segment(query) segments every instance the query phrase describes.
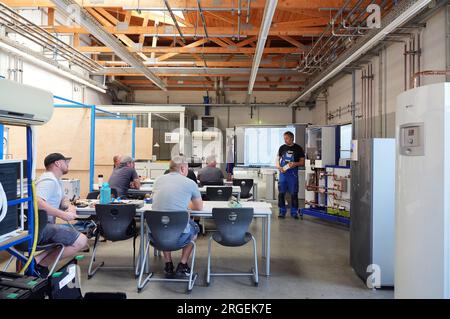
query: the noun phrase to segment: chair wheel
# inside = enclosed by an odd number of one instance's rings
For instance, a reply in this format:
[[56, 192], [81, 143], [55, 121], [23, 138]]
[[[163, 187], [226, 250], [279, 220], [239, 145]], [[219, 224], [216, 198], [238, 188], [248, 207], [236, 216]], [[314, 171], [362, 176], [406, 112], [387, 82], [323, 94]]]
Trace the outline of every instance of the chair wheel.
[[139, 293], [143, 292], [142, 291], [142, 288], [138, 288], [137, 291]]
[[254, 284], [255, 287], [258, 287], [259, 285], [258, 281], [257, 283], [256, 281]]
[[190, 295], [192, 291], [192, 289], [187, 289], [186, 294]]
[[210, 282], [206, 282], [206, 286], [209, 287], [210, 286]]
[[88, 275], [87, 278], [89, 281], [93, 276], [92, 275]]

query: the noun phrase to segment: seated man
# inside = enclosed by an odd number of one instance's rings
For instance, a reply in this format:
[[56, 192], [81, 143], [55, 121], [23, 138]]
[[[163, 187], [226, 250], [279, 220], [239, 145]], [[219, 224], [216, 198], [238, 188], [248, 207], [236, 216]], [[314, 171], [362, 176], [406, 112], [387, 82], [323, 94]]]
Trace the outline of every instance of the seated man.
[[[45, 158], [44, 163], [46, 170], [39, 178], [36, 185], [36, 189], [38, 208], [46, 211], [48, 215], [48, 223], [42, 231], [41, 237], [38, 244], [43, 245], [53, 243], [62, 243], [65, 247], [62, 258], [74, 256], [78, 252], [86, 247], [87, 243], [87, 237], [74, 229], [61, 224], [55, 224], [55, 219], [59, 218], [67, 222], [74, 220], [77, 216], [75, 206], [71, 205], [68, 199], [64, 195], [63, 187], [60, 180], [62, 176], [68, 173], [68, 167], [70, 159], [58, 153], [52, 153]], [[36, 256], [36, 269], [41, 277], [48, 277], [48, 266], [53, 264], [59, 252], [58, 249], [46, 253], [42, 253]]]
[[[203, 204], [198, 186], [195, 182], [186, 177], [188, 173], [188, 164], [186, 160], [183, 156], [176, 156], [170, 162], [170, 173], [160, 177], [155, 181], [153, 199], [152, 209], [158, 211], [185, 211], [189, 209], [196, 210], [203, 210]], [[180, 245], [187, 245], [183, 248], [180, 262], [177, 267], [176, 272], [177, 276], [189, 276], [191, 270], [187, 263], [193, 248], [189, 243], [197, 238], [199, 229], [196, 223], [190, 219], [179, 239]], [[163, 252], [165, 260], [165, 274], [169, 277], [174, 275], [174, 268], [171, 256], [171, 252]]]
[[119, 167], [120, 165], [121, 159], [121, 155], [118, 155], [118, 154], [114, 156], [113, 159], [113, 169], [115, 169]]
[[141, 184], [137, 173], [134, 167], [134, 163], [133, 159], [129, 156], [122, 156], [120, 162], [119, 167], [113, 170], [109, 180], [110, 187], [116, 189], [119, 197], [126, 197], [128, 192], [128, 188], [139, 189], [141, 186]]
[[217, 164], [216, 159], [214, 155], [212, 155], [207, 157], [206, 162], [207, 166], [199, 170], [198, 175], [198, 179], [202, 185], [223, 185], [223, 182], [224, 176], [222, 172], [219, 168], [216, 167]]
[[[186, 177], [192, 180], [196, 183], [197, 183], [197, 178], [194, 171], [193, 170], [189, 168], [188, 171], [188, 173]], [[168, 170], [164, 171], [164, 175], [168, 174], [170, 173], [170, 169], [166, 169]]]

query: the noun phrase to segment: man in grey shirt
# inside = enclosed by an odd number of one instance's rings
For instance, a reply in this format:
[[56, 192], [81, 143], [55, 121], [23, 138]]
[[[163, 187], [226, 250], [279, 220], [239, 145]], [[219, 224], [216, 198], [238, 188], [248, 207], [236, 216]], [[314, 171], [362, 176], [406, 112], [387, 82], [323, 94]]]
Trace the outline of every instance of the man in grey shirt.
[[116, 189], [119, 197], [126, 197], [128, 192], [129, 188], [140, 189], [141, 185], [138, 175], [134, 167], [134, 163], [133, 159], [129, 156], [121, 156], [119, 167], [114, 169], [110, 177], [109, 181], [110, 187]]
[[224, 176], [222, 172], [219, 168], [216, 167], [217, 164], [215, 156], [212, 155], [207, 157], [206, 162], [207, 166], [199, 170], [198, 174], [198, 178], [201, 184], [204, 185], [223, 185], [223, 182]]
[[[190, 179], [186, 177], [188, 173], [188, 164], [186, 158], [182, 156], [177, 156], [172, 159], [170, 163], [170, 172], [158, 178], [155, 182], [153, 190], [153, 199], [152, 210], [159, 211], [185, 211], [189, 209], [196, 210], [203, 210], [203, 204], [200, 192], [196, 183]], [[177, 267], [176, 272], [177, 276], [189, 276], [191, 270], [187, 263], [194, 246], [190, 242], [196, 240], [199, 229], [196, 223], [190, 219], [179, 239], [180, 246], [184, 246], [180, 262]], [[174, 275], [174, 269], [171, 256], [171, 252], [163, 252], [166, 264], [164, 269], [166, 276], [170, 277]]]
[[[60, 180], [62, 176], [68, 173], [70, 158], [65, 157], [59, 153], [52, 153], [45, 158], [44, 163], [46, 170], [40, 177], [36, 184], [36, 189], [38, 208], [46, 211], [48, 216], [48, 223], [42, 231], [39, 240], [39, 244], [42, 245], [53, 243], [60, 243], [64, 245], [64, 251], [61, 258], [73, 256], [87, 245], [87, 237], [68, 225], [59, 224], [55, 224], [55, 219], [59, 218], [67, 222], [74, 220], [77, 216], [75, 206], [71, 205], [67, 197], [64, 196], [62, 184]], [[56, 249], [46, 253], [42, 253], [36, 256], [36, 269], [41, 277], [47, 277], [49, 273], [48, 266], [53, 264], [60, 250]]]

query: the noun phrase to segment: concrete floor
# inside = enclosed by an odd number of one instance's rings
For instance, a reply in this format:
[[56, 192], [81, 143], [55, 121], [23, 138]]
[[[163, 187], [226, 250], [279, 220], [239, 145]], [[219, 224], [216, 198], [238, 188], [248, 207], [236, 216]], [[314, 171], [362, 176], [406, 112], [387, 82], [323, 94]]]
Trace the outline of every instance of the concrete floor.
[[[185, 294], [186, 287], [185, 283], [172, 283], [150, 282], [139, 295], [136, 290], [136, 281], [131, 269], [100, 269], [92, 279], [87, 280], [87, 270], [90, 252], [80, 264], [82, 270], [81, 283], [83, 292], [94, 291], [118, 291], [125, 292], [129, 298], [224, 298], [253, 299], [266, 298], [393, 298], [393, 290], [369, 290], [353, 271], [349, 264], [349, 232], [346, 228], [306, 216], [304, 220], [295, 220], [289, 217], [284, 220], [278, 220], [275, 211], [272, 217], [271, 277], [260, 276], [259, 287], [254, 287], [249, 277], [213, 277], [210, 287], [205, 287], [205, 280], [207, 257], [207, 237], [200, 236], [197, 242], [196, 272], [200, 275], [190, 296]], [[252, 244], [238, 248], [219, 247], [216, 243], [213, 247], [212, 271], [248, 271], [252, 265]], [[105, 260], [105, 266], [132, 266], [132, 241], [130, 241], [101, 243], [98, 250], [98, 261]], [[252, 223], [250, 231], [255, 235], [258, 242], [258, 255], [261, 251], [261, 220]], [[157, 276], [161, 276], [164, 263], [162, 257], [153, 257], [151, 265]], [[264, 259], [259, 258], [260, 272], [264, 272]], [[174, 253], [175, 267], [179, 260], [179, 253]]]
[[[254, 287], [248, 277], [213, 277], [210, 287], [205, 287], [205, 278], [207, 258], [207, 237], [200, 236], [197, 242], [196, 272], [200, 275], [190, 297], [184, 294], [186, 287], [184, 283], [169, 283], [151, 282], [139, 295], [136, 291], [136, 282], [131, 271], [126, 269], [116, 270], [107, 269], [101, 270], [91, 279], [87, 280], [86, 273], [88, 257], [81, 264], [82, 274], [82, 287], [84, 291], [125, 291], [129, 298], [266, 298], [393, 298], [393, 290], [369, 290], [353, 271], [349, 264], [349, 233], [346, 228], [309, 217], [302, 220], [295, 220], [288, 217], [284, 220], [278, 220], [275, 212], [272, 218], [271, 277], [260, 276], [260, 287]], [[230, 248], [213, 245], [212, 271], [248, 271], [252, 265], [252, 253], [251, 244], [238, 248]], [[102, 243], [98, 251], [99, 260], [104, 260], [106, 265], [115, 266], [128, 266], [132, 260], [132, 241], [113, 243]], [[260, 253], [261, 220], [252, 223], [251, 230], [258, 242], [258, 253]], [[161, 275], [164, 262], [161, 258], [152, 258], [152, 269]], [[260, 272], [264, 272], [264, 259], [259, 258]], [[179, 262], [179, 254], [175, 253], [174, 265]], [[124, 254], [127, 250], [130, 254]]]

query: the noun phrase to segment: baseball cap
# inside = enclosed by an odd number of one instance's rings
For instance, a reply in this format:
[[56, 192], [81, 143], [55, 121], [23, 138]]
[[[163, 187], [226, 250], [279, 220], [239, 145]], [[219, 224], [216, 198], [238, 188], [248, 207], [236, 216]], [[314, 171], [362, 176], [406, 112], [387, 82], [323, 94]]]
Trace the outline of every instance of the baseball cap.
[[71, 157], [66, 157], [60, 153], [52, 153], [48, 155], [47, 155], [45, 159], [44, 160], [44, 166], [47, 167], [51, 164], [59, 160], [71, 160]]

